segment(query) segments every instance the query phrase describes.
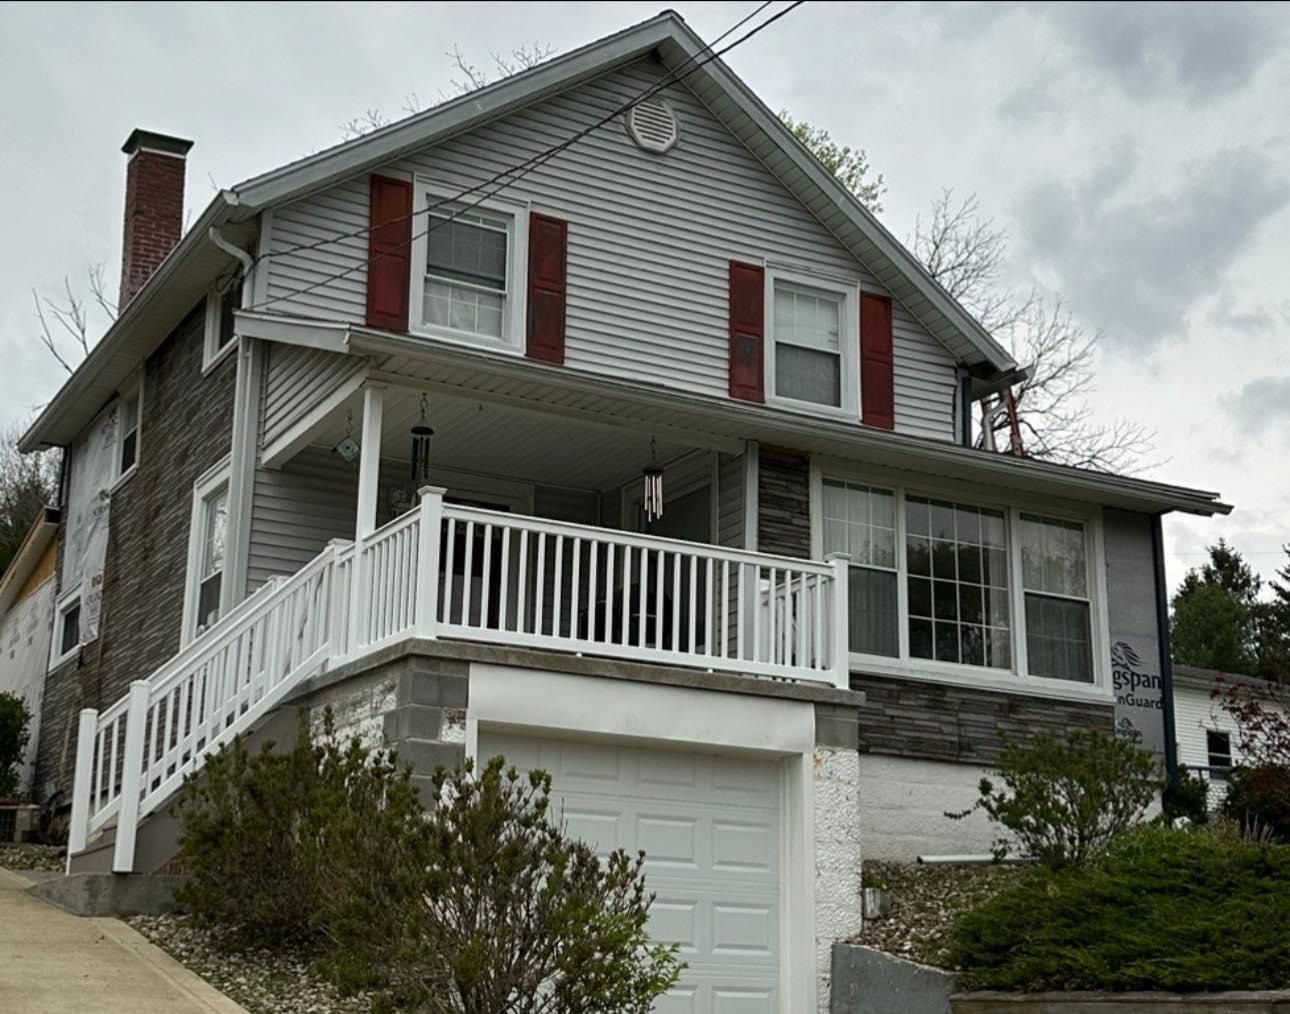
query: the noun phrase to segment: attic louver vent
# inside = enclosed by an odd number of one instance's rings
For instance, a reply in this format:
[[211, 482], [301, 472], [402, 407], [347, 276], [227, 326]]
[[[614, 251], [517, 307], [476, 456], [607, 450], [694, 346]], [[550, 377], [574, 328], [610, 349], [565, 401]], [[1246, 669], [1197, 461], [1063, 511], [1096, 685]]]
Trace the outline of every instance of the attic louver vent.
[[651, 97], [632, 107], [627, 113], [626, 122], [628, 133], [641, 149], [661, 154], [671, 149], [679, 141], [679, 127], [671, 105], [660, 97]]

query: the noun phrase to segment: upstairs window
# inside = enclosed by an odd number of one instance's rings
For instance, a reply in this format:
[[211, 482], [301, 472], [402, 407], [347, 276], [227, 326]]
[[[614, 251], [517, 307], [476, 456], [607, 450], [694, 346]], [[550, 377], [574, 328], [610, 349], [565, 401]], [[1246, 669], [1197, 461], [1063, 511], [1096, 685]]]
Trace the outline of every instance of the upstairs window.
[[506, 335], [510, 250], [510, 220], [493, 214], [473, 211], [453, 212], [445, 208], [431, 211], [428, 217], [423, 309], [423, 322], [433, 327], [500, 340]]
[[226, 277], [212, 285], [207, 295], [206, 306], [204, 368], [209, 368], [224, 357], [233, 346], [236, 335], [235, 311], [242, 307], [243, 285], [241, 279]]
[[138, 445], [140, 421], [141, 395], [138, 390], [134, 394], [121, 400], [118, 419], [120, 437], [118, 444], [118, 476], [123, 476], [134, 467], [138, 459]]
[[185, 644], [217, 623], [221, 615], [225, 599], [224, 577], [226, 568], [229, 503], [229, 467], [222, 464], [206, 474], [194, 485], [189, 540], [183, 631]]
[[770, 269], [768, 333], [766, 367], [768, 400], [787, 407], [855, 416], [858, 412], [856, 294], [854, 289], [801, 276], [789, 275]]
[[50, 669], [74, 657], [79, 649], [81, 641], [81, 592], [79, 583], [72, 591], [63, 596], [56, 606], [54, 629], [50, 652]]

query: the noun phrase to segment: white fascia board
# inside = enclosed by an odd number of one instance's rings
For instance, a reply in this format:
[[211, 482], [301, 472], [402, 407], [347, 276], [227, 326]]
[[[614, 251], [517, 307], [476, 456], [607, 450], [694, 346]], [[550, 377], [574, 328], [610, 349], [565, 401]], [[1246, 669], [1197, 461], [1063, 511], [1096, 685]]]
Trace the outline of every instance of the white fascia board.
[[19, 440], [18, 449], [24, 453], [69, 444], [84, 425], [88, 423], [142, 359], [137, 347], [144, 345], [156, 346], [166, 335], [147, 334], [140, 324], [157, 299], [185, 269], [193, 255], [210, 243], [207, 231], [228, 221], [231, 206], [227, 192], [220, 192], [211, 202], [126, 306], [101, 339]]
[[547, 383], [562, 393], [576, 391], [602, 398], [615, 397], [637, 405], [664, 406], [674, 412], [671, 425], [731, 435], [794, 447], [799, 451], [867, 461], [874, 464], [1036, 492], [1150, 513], [1180, 511], [1206, 516], [1230, 513], [1232, 507], [1219, 501], [1217, 493], [1089, 471], [1034, 459], [1027, 459], [835, 420], [819, 419], [767, 406], [757, 406], [654, 387], [647, 388], [604, 376], [481, 349], [460, 349], [441, 342], [353, 326], [349, 327], [347, 343], [353, 353], [433, 359], [434, 363], [537, 384]]

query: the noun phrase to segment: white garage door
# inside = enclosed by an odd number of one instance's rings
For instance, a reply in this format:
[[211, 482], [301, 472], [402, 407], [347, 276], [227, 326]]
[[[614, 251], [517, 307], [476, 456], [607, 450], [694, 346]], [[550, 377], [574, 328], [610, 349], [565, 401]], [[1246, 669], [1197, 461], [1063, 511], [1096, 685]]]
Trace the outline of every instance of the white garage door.
[[767, 1014], [778, 1009], [780, 807], [778, 766], [775, 761], [480, 732], [480, 756], [500, 754], [521, 769], [541, 768], [550, 774], [570, 832], [606, 852], [616, 848], [645, 851], [647, 888], [657, 895], [651, 914], [650, 934], [660, 942], [678, 943], [687, 968], [678, 987], [655, 1006], [658, 1014]]

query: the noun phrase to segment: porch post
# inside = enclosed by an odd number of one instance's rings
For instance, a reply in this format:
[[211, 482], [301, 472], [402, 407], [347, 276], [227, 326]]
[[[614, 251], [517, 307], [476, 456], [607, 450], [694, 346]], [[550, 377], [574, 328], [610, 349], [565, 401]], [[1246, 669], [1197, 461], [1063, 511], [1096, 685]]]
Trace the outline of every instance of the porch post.
[[376, 528], [384, 391], [386, 385], [369, 383], [363, 387], [364, 397], [361, 440], [358, 496], [356, 526], [356, 544], [370, 535]]
[[356, 525], [350, 584], [349, 635], [349, 656], [355, 655], [362, 645], [362, 631], [369, 629], [370, 600], [365, 593], [365, 543], [376, 527], [384, 392], [386, 385], [367, 383], [363, 387], [364, 394]]
[[849, 689], [849, 569], [851, 555], [847, 553], [828, 553], [826, 559], [833, 571], [833, 593], [832, 597], [833, 613], [830, 629], [831, 641], [830, 660], [834, 685], [841, 689]]
[[441, 532], [441, 522], [446, 488], [427, 486], [419, 489], [420, 505], [417, 570], [416, 597], [416, 635], [423, 638], [436, 638], [437, 633]]
[[68, 844], [67, 871], [69, 875], [72, 857], [85, 849], [87, 842], [90, 799], [93, 776], [93, 757], [97, 733], [98, 709], [88, 708], [80, 710], [79, 717]]
[[112, 868], [114, 873], [133, 873], [135, 843], [143, 780], [145, 735], [150, 687], [148, 680], [136, 680], [130, 684], [126, 714], [125, 738], [122, 759], [120, 799]]

